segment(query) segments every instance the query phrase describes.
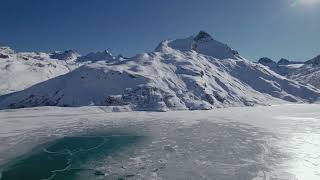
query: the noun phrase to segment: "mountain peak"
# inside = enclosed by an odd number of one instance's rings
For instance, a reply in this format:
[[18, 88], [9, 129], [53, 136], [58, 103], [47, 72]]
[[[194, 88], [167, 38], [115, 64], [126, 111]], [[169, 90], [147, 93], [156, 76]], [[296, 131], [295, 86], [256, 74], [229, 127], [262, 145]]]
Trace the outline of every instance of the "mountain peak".
[[201, 30], [194, 39], [195, 41], [206, 40], [213, 40], [212, 36], [208, 33], [202, 30]]
[[267, 57], [262, 57], [264, 58], [260, 58], [258, 61], [258, 63], [265, 65], [268, 64], [276, 64], [276, 62], [271, 59]]
[[84, 62], [88, 61], [93, 62], [101, 61], [106, 60], [104, 61], [114, 60], [115, 58], [109, 51], [105, 50], [104, 51], [92, 52], [84, 56], [78, 58], [77, 61], [80, 62]]
[[15, 53], [14, 50], [13, 51], [10, 47], [4, 46], [0, 46], [0, 53], [7, 54], [14, 54]]
[[320, 65], [320, 55], [319, 55], [314, 58], [305, 62], [305, 64], [311, 64], [315, 66], [316, 66]]
[[156, 49], [156, 51], [165, 52], [170, 52], [173, 50], [177, 50], [181, 52], [185, 52], [194, 51], [198, 53], [218, 59], [242, 59], [237, 51], [236, 51], [232, 49], [227, 45], [223, 43], [213, 39], [211, 35], [204, 31], [200, 31], [196, 36], [192, 36], [187, 38], [181, 39], [170, 40], [166, 40], [160, 43], [160, 44]]
[[50, 58], [61, 60], [67, 61], [71, 61], [76, 60], [79, 56], [80, 58], [80, 54], [74, 50], [68, 50], [61, 52], [62, 51], [57, 51], [52, 53], [51, 55], [50, 53]]
[[283, 65], [287, 65], [291, 63], [288, 59], [282, 58], [278, 61], [278, 64]]

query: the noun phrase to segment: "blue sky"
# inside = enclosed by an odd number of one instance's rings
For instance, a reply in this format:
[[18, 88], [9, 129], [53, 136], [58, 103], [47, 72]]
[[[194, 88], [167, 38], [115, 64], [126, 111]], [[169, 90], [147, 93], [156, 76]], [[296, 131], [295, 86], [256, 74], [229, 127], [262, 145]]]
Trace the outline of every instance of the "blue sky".
[[131, 56], [141, 52], [152, 51], [160, 41], [169, 38], [180, 38], [189, 36], [196, 33], [200, 30], [204, 30], [212, 34], [214, 38], [228, 44], [233, 48], [239, 51], [244, 57], [255, 60], [261, 57], [267, 56], [277, 60], [282, 57], [294, 60], [305, 60], [320, 54], [320, 0], [193, 0], [68, 0], [0, 0], [0, 15], [1, 19], [0, 34], [0, 45], [8, 45], [19, 51], [43, 51], [47, 52], [56, 50], [75, 49], [84, 54], [88, 52], [107, 49], [116, 54], [121, 53], [127, 56]]

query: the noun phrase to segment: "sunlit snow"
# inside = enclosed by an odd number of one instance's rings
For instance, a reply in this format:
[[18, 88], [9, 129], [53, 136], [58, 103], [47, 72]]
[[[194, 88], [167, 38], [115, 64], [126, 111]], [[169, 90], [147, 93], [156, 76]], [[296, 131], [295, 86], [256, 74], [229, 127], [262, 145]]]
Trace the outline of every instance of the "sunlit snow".
[[[73, 165], [83, 170], [69, 179], [81, 179], [81, 177], [89, 177], [93, 179], [161, 179], [188, 179], [267, 180], [275, 179], [288, 180], [318, 180], [320, 176], [320, 118], [319, 105], [283, 105], [263, 107], [229, 108], [205, 111], [157, 112], [134, 112], [110, 113], [107, 107], [92, 107], [70, 108], [47, 107], [15, 110], [0, 110], [0, 163], [2, 171], [6, 171], [17, 161], [16, 157], [23, 155], [28, 156], [33, 148], [44, 148], [47, 143], [54, 142], [65, 137], [103, 137], [107, 137], [128, 135], [134, 137], [142, 137], [137, 141], [130, 141], [130, 144], [104, 154], [99, 154], [99, 160], [93, 158], [94, 152], [90, 153], [84, 163], [79, 165]], [[71, 169], [66, 168], [63, 173], [71, 172]]]

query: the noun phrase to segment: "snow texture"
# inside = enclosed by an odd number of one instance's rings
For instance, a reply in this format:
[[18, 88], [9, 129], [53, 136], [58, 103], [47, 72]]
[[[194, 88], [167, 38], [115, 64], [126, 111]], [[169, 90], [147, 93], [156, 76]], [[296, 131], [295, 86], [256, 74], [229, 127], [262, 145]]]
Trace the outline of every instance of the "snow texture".
[[267, 70], [262, 66], [257, 65], [246, 60], [219, 60], [202, 55], [195, 52], [185, 53], [177, 52], [168, 54], [157, 52], [155, 53], [142, 54], [124, 62], [110, 65], [103, 62], [85, 65], [65, 75], [57, 77], [45, 82], [41, 83], [23, 91], [11, 94], [2, 98], [0, 106], [4, 108], [14, 108], [38, 106], [85, 106], [89, 105], [118, 106], [129, 106], [134, 110], [152, 110], [159, 111], [193, 109], [211, 109], [215, 107], [242, 106], [251, 106], [256, 104], [260, 104], [264, 105], [274, 103], [282, 103], [281, 99], [294, 102], [314, 102], [319, 95], [319, 92], [311, 88], [286, 79], [272, 72]]
[[293, 105], [288, 105], [242, 108], [227, 108], [207, 111], [155, 112], [105, 113], [111, 110], [107, 107], [88, 107], [72, 108], [44, 107], [38, 108], [0, 111], [0, 163], [4, 169], [7, 163], [22, 155], [30, 153], [35, 147], [40, 148], [46, 143], [64, 137], [87, 136], [98, 136], [102, 134], [125, 134], [146, 137], [141, 141], [107, 156], [101, 156], [98, 161], [90, 161], [82, 164], [82, 168], [98, 170], [103, 176], [99, 179], [116, 179], [130, 177], [130, 179], [201, 179], [238, 180], [318, 180], [320, 176], [320, 159], [319, 155], [320, 149], [320, 120], [319, 105]]
[[291, 61], [284, 59], [282, 59], [277, 63], [272, 60], [268, 58], [262, 58], [257, 62], [266, 66], [273, 71], [290, 79], [297, 81], [301, 83], [313, 85], [315, 87], [319, 89], [320, 87], [320, 56], [318, 56], [314, 58], [305, 62], [297, 62]]
[[[80, 65], [76, 64], [70, 63], [66, 61], [62, 61], [58, 60], [57, 54], [53, 55], [48, 54], [44, 53], [16, 53], [11, 49], [7, 47], [1, 47], [0, 50], [0, 95], [7, 94], [13, 92], [19, 91], [27, 88], [40, 82], [46, 81], [47, 80], [60, 75], [65, 74], [78, 67]], [[54, 55], [54, 59], [50, 58]]]
[[[246, 106], [279, 104], [288, 102], [313, 103], [320, 100], [320, 90], [307, 83], [313, 83], [319, 79], [299, 76], [299, 81], [293, 80], [295, 75], [283, 77], [287, 74], [276, 68], [281, 66], [267, 58], [262, 59], [258, 64], [245, 59], [236, 51], [224, 44], [215, 40], [206, 32], [201, 31], [196, 35], [185, 39], [167, 40], [161, 42], [154, 52], [139, 54], [131, 58], [125, 58], [120, 55], [115, 57], [107, 51], [92, 53], [80, 57], [73, 51], [69, 51], [51, 54], [22, 53], [11, 55], [12, 51], [4, 49], [5, 54], [10, 54], [9, 59], [19, 55], [9, 63], [8, 67], [17, 62], [26, 64], [21, 58], [25, 56], [33, 59], [25, 62], [54, 62], [63, 67], [56, 68], [61, 73], [51, 73], [49, 77], [46, 73], [48, 81], [44, 78], [35, 80], [27, 84], [39, 83], [22, 91], [13, 93], [0, 97], [0, 109], [45, 106], [69, 106], [73, 107], [94, 105], [99, 106], [117, 106], [121, 109], [162, 111], [175, 110], [197, 110], [236, 106]], [[70, 72], [68, 59], [73, 59], [72, 64], [79, 68]], [[26, 73], [32, 77], [40, 77], [41, 71], [35, 70], [36, 74]], [[22, 79], [16, 81], [26, 83], [34, 78]], [[5, 82], [3, 88], [9, 87], [5, 83], [12, 83], [6, 79], [1, 79]], [[29, 87], [20, 85], [15, 90]], [[42, 68], [45, 73], [51, 72], [46, 68]], [[60, 60], [47, 59], [53, 57]], [[16, 76], [5, 75], [11, 78]], [[315, 70], [314, 65], [310, 71]], [[301, 81], [302, 77], [306, 80]]]

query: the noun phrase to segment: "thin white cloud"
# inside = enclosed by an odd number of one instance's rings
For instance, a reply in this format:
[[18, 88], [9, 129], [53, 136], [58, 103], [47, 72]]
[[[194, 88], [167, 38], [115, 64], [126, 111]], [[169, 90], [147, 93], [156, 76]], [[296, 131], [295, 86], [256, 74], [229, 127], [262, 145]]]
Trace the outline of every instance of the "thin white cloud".
[[300, 5], [305, 6], [311, 6], [320, 4], [320, 0], [289, 0], [290, 7], [291, 6], [296, 6]]

